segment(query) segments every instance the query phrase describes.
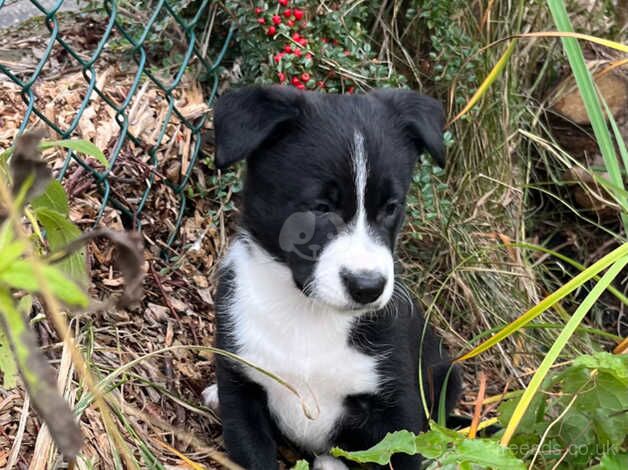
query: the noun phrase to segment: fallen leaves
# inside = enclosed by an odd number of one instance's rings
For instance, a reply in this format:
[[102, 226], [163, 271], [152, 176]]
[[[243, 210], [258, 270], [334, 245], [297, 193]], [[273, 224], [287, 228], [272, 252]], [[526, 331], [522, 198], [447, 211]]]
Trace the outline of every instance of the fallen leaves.
[[[63, 193], [53, 183], [51, 193], [39, 199], [35, 209], [36, 215], [48, 232], [49, 247], [57, 250], [44, 261], [29, 245], [18, 215], [24, 203], [45, 193], [52, 179], [52, 173], [42, 158], [40, 148], [43, 131], [28, 132], [17, 138], [9, 166], [13, 184], [12, 195], [18, 199], [12, 202], [7, 192], [8, 181], [2, 181], [4, 202], [11, 217], [4, 219], [0, 231], [0, 252], [3, 261], [0, 267], [0, 323], [34, 407], [48, 427], [56, 445], [66, 458], [73, 460], [81, 449], [83, 439], [73, 412], [57, 391], [54, 371], [39, 348], [34, 334], [27, 321], [28, 312], [20, 312], [12, 293], [17, 290], [35, 293], [50, 292], [59, 300], [71, 307], [87, 307], [87, 295], [69, 277], [75, 276], [87, 281], [84, 255], [75, 256], [89, 240], [99, 237], [107, 237], [117, 247], [120, 270], [126, 282], [124, 291], [116, 300], [105, 302], [105, 306], [126, 307], [139, 301], [142, 297], [143, 267], [143, 239], [136, 233], [123, 233], [104, 228], [81, 235], [77, 227], [68, 218], [68, 205]], [[76, 261], [62, 266], [63, 271], [53, 265], [63, 260]]]
[[140, 234], [136, 232], [119, 232], [106, 228], [99, 228], [82, 235], [75, 239], [58, 252], [52, 254], [50, 258], [56, 262], [60, 261], [70, 256], [89, 242], [97, 238], [107, 238], [114, 246], [117, 251], [117, 262], [123, 277], [124, 291], [117, 299], [96, 304], [99, 310], [106, 310], [111, 307], [126, 308], [134, 305], [142, 299], [143, 289], [142, 285], [145, 275], [143, 268], [144, 263], [143, 250], [143, 240]]
[[[57, 176], [64, 170], [62, 184], [52, 182], [71, 196], [68, 216], [84, 233], [97, 225], [118, 231], [140, 222], [145, 244], [143, 254], [147, 260], [137, 278], [143, 277], [149, 263], [154, 267], [163, 285], [163, 292], [152, 282], [146, 282], [142, 312], [122, 310], [115, 305], [125, 289], [124, 275], [118, 263], [119, 250], [106, 236], [95, 237], [84, 245], [86, 267], [92, 282], [89, 295], [113, 306], [96, 314], [70, 315], [81, 334], [76, 342], [90, 351], [90, 365], [99, 370], [114, 370], [135, 357], [172, 343], [210, 345], [212, 341], [212, 284], [208, 281], [215, 267], [215, 262], [226, 244], [223, 214], [219, 230], [208, 214], [219, 205], [214, 199], [214, 183], [202, 165], [191, 166], [198, 142], [190, 135], [180, 118], [197, 119], [207, 111], [207, 96], [192, 74], [186, 74], [170, 99], [148, 81], [142, 81], [143, 93], [130, 97], [127, 130], [107, 101], [121, 107], [130, 95], [137, 69], [130, 56], [107, 46], [93, 68], [101, 95], [92, 93], [79, 120], [76, 114], [88, 91], [87, 80], [77, 63], [56, 43], [48, 60], [31, 89], [37, 109], [64, 133], [78, 120], [72, 136], [92, 141], [108, 161], [119, 147], [108, 180], [111, 197], [128, 209], [131, 216], [113, 208], [111, 202], [101, 211], [102, 187], [89, 171], [77, 163], [78, 158], [100, 172], [106, 170], [102, 159], [75, 152], [67, 161], [68, 151], [58, 148], [45, 150], [42, 158]], [[217, 437], [219, 429], [208, 422], [207, 417], [164, 396], [161, 389], [193, 405], [212, 372], [211, 362], [200, 353], [187, 357], [153, 358], [134, 367], [133, 372], [149, 383], [132, 379], [114, 393], [117, 400], [135, 404], [139, 408], [154, 402], [154, 411], [167, 424], [158, 436], [180, 451], [184, 448], [172, 426], [177, 424], [195, 435]], [[27, 33], [0, 36], [3, 58], [17, 58], [8, 65], [20, 79], [32, 75], [50, 34], [45, 25], [34, 25]], [[97, 407], [89, 407], [79, 419], [85, 440], [77, 466], [109, 467], [118, 452], [103, 426], [102, 416]], [[29, 108], [17, 86], [0, 74], [0, 153], [11, 146]], [[59, 37], [85, 58], [96, 48], [106, 24], [86, 14], [67, 21], [59, 20]], [[185, 169], [192, 171], [198, 187], [210, 195], [189, 202], [180, 236], [171, 247], [164, 246], [179, 212], [181, 198], [171, 188], [181, 183]], [[0, 401], [0, 427], [9, 437], [0, 434], [0, 449], [10, 449], [19, 424], [24, 392], [20, 388]], [[59, 360], [60, 338], [35, 301], [36, 335], [49, 360]], [[35, 413], [30, 414], [22, 442], [18, 443], [19, 465], [28, 465], [36, 442], [45, 433]], [[156, 431], [145, 420], [128, 424], [138, 436], [150, 443]], [[69, 402], [82, 393], [80, 383], [72, 379], [62, 387]], [[42, 205], [65, 214], [68, 209], [47, 197], [53, 190], [49, 185]], [[49, 238], [42, 247], [50, 257], [62, 255], [64, 244], [51, 246]], [[152, 450], [166, 465], [178, 464], [179, 460], [153, 446]], [[33, 113], [28, 117], [27, 128], [39, 127], [43, 122]], [[177, 260], [171, 264], [159, 258], [164, 251]], [[168, 114], [172, 99], [181, 116]], [[168, 301], [181, 318], [175, 322]], [[186, 248], [191, 243], [199, 249], [193, 251]], [[125, 427], [120, 431], [132, 440]], [[205, 451], [196, 457], [207, 460]], [[143, 211], [132, 217], [143, 203]], [[49, 453], [41, 462], [54, 458]], [[203, 130], [212, 129], [208, 121]]]

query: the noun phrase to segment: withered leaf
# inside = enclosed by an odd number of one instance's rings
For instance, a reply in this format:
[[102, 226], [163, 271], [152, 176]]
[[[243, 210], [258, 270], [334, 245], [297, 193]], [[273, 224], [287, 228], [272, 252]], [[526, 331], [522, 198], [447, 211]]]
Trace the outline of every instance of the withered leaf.
[[124, 279], [124, 291], [118, 298], [107, 303], [120, 308], [125, 308], [133, 305], [141, 300], [143, 293], [143, 282], [145, 274], [142, 268], [144, 263], [143, 250], [143, 240], [141, 234], [137, 232], [120, 232], [105, 228], [97, 228], [78, 237], [61, 250], [51, 255], [51, 259], [57, 262], [69, 256], [91, 240], [102, 237], [109, 239], [116, 247], [118, 266]]
[[0, 288], [0, 325], [5, 332], [17, 363], [19, 370], [32, 401], [32, 405], [48, 427], [55, 443], [64, 456], [71, 460], [75, 458], [82, 446], [83, 441], [79, 426], [75, 421], [75, 416], [67, 403], [58, 393], [55, 378], [56, 374], [50, 366], [38, 346], [35, 337], [24, 316], [16, 307], [13, 299], [7, 290]]
[[41, 157], [41, 152], [39, 149], [39, 144], [41, 140], [46, 134], [45, 129], [38, 129], [27, 132], [16, 138], [15, 147], [10, 164], [10, 168], [13, 185], [12, 191], [14, 196], [18, 194], [22, 189], [25, 183], [32, 176], [33, 180], [31, 185], [26, 194], [25, 202], [42, 194], [52, 179], [52, 173], [46, 162]]

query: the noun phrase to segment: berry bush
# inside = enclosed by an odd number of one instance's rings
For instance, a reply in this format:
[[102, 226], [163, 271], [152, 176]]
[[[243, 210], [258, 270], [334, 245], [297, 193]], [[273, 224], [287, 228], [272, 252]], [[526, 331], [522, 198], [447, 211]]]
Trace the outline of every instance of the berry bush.
[[269, 2], [250, 2], [239, 0], [229, 0], [225, 5], [239, 29], [235, 37], [242, 60], [243, 82], [266, 84], [273, 83], [290, 85], [300, 89], [351, 93], [373, 87], [402, 86], [406, 83], [405, 77], [394, 72], [391, 64], [378, 58], [371, 47], [366, 28], [369, 18], [369, 3], [339, 2], [322, 3], [312, 0], [276, 0]]

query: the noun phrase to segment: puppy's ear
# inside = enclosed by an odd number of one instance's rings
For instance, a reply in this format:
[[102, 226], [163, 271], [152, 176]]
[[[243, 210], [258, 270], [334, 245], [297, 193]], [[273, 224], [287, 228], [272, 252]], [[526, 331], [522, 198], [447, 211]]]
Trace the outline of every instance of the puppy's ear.
[[289, 87], [272, 86], [270, 87], [248, 87], [229, 92], [218, 100], [214, 112], [214, 123], [216, 148], [215, 163], [217, 168], [222, 169], [240, 160], [247, 158], [282, 124], [299, 116], [300, 112], [300, 104], [304, 99], [303, 94]]
[[443, 107], [437, 100], [410, 90], [398, 89], [380, 89], [372, 92], [373, 96], [386, 104], [399, 118], [402, 125], [420, 152], [426, 149], [440, 167], [445, 167], [445, 149], [443, 139], [443, 132], [445, 121], [445, 116]]

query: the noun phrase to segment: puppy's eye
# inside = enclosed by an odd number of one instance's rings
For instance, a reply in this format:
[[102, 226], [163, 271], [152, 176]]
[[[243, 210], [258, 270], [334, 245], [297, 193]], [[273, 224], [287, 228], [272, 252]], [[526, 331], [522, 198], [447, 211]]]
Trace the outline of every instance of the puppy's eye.
[[391, 201], [388, 201], [384, 206], [382, 211], [384, 216], [386, 217], [390, 217], [394, 216], [397, 212], [400, 206], [399, 202], [395, 200]]
[[323, 213], [328, 213], [333, 211], [334, 210], [330, 202], [324, 201], [316, 201], [313, 207], [313, 211]]

